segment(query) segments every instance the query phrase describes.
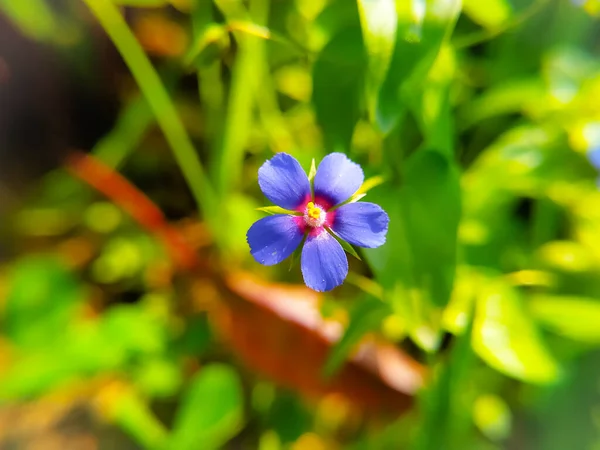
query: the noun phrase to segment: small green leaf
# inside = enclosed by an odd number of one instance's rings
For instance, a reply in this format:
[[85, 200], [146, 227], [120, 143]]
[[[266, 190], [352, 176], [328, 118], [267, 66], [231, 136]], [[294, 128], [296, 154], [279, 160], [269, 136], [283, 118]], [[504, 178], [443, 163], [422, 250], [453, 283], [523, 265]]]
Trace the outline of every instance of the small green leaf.
[[306, 235], [305, 235], [302, 240], [302, 241], [299, 246], [295, 249], [290, 258], [290, 264], [289, 269], [291, 272], [291, 269], [295, 266], [299, 259], [300, 258], [303, 246], [306, 239]]
[[327, 228], [327, 230], [340, 244], [345, 251], [350, 254], [356, 258], [360, 260], [362, 260], [353, 246], [336, 235], [331, 229]]
[[360, 194], [365, 194], [370, 190], [375, 187], [385, 182], [386, 181], [384, 177], [382, 176], [377, 175], [369, 178], [363, 182], [363, 183], [356, 193], [352, 196], [354, 197]]
[[316, 174], [316, 166], [315, 159], [313, 158], [311, 163], [311, 167], [309, 173], [308, 178], [311, 183]]
[[259, 211], [265, 212], [272, 215], [279, 214], [298, 215], [302, 215], [299, 212], [285, 209], [278, 206], [270, 206], [266, 207], [263, 207], [255, 208]]
[[535, 383], [547, 383], [555, 381], [559, 375], [558, 365], [546, 347], [535, 325], [522, 306], [521, 299], [517, 290], [503, 280], [497, 279], [487, 283], [478, 296], [472, 336], [472, 345], [474, 350], [484, 361], [497, 370], [505, 374], [524, 381]]
[[205, 365], [193, 379], [186, 393], [182, 396], [183, 402], [176, 415], [174, 428], [169, 448], [173, 450], [212, 449], [220, 448], [241, 429], [243, 418], [243, 397], [240, 379], [237, 373], [229, 366], [222, 364]]

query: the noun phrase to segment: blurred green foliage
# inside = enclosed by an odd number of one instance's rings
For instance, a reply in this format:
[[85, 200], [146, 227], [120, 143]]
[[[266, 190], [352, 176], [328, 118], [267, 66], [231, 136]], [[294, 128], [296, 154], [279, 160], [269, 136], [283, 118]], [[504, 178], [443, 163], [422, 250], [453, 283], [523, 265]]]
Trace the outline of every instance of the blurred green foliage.
[[[265, 203], [256, 184], [257, 168], [276, 151], [292, 153], [307, 169], [330, 151], [343, 151], [365, 168], [369, 200], [381, 204], [392, 219], [385, 247], [360, 251], [345, 285], [322, 299], [321, 313], [341, 320], [345, 330], [319, 371], [326, 380], [338, 373], [363, 338], [392, 343], [428, 368], [427, 380], [412, 409], [384, 420], [346, 411], [334, 399], [306, 399], [298, 386], [278, 386], [246, 367], [215, 329], [215, 286], [179, 272], [160, 241], [112, 203], [60, 170], [48, 175], [10, 220], [17, 253], [0, 270], [0, 410], [62, 394], [75, 402], [83, 395], [99, 421], [122, 429], [139, 448], [164, 449], [258, 448], [262, 450], [323, 448], [492, 449], [506, 448], [579, 449], [600, 447], [597, 417], [600, 329], [600, 197], [595, 152], [600, 151], [600, 71], [596, 1], [538, 0], [247, 0], [71, 0], [60, 7], [48, 0], [0, 0], [0, 11], [30, 39], [63, 52], [85, 47], [84, 16], [94, 17], [121, 55], [129, 72], [121, 80], [122, 109], [113, 128], [90, 150], [97, 159], [137, 183], [158, 205], [185, 224], [195, 223], [196, 251], [219, 273], [245, 269], [270, 282], [301, 283], [298, 269], [258, 267], [249, 254], [244, 235]], [[150, 21], [164, 45], [157, 50], [141, 28], [142, 18]], [[175, 50], [180, 34], [185, 44], [179, 53]], [[186, 183], [165, 181], [164, 174]]]

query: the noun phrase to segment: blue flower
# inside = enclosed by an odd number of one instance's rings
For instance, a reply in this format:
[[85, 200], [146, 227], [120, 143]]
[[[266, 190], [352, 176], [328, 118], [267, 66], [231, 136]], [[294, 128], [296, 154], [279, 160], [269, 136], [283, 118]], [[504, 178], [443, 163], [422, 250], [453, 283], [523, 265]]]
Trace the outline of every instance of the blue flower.
[[288, 154], [279, 153], [262, 165], [258, 172], [258, 183], [265, 196], [277, 206], [289, 210], [289, 214], [278, 214], [263, 218], [254, 223], [247, 232], [247, 239], [252, 255], [256, 261], [264, 265], [278, 264], [291, 255], [304, 240], [301, 258], [301, 268], [305, 284], [314, 291], [328, 291], [340, 285], [348, 274], [348, 260], [341, 245], [332, 234], [356, 246], [368, 248], [379, 247], [385, 243], [389, 220], [388, 215], [379, 205], [366, 202], [347, 202], [363, 184], [364, 176], [361, 167], [340, 153], [329, 154], [320, 162], [312, 184], [297, 160]]

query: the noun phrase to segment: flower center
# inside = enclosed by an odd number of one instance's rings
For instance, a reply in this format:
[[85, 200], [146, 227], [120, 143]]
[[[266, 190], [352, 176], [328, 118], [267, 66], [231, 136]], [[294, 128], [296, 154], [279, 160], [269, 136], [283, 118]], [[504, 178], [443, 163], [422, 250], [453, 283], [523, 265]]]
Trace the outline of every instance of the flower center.
[[314, 204], [313, 202], [309, 202], [306, 207], [305, 213], [304, 215], [304, 219], [307, 225], [313, 227], [320, 227], [324, 224], [326, 217], [326, 213], [323, 208], [319, 206]]

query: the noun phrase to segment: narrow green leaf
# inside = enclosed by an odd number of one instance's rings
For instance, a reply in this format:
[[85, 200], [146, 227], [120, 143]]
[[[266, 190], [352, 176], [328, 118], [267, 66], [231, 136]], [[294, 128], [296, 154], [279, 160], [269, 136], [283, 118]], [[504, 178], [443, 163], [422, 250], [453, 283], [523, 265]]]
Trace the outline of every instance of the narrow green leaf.
[[347, 277], [346, 282], [354, 285], [361, 289], [363, 292], [368, 294], [380, 300], [383, 300], [384, 295], [383, 289], [376, 281], [361, 275], [359, 275], [353, 272], [350, 272]]
[[265, 212], [272, 215], [279, 214], [298, 215], [302, 215], [299, 212], [285, 209], [278, 206], [266, 206], [268, 207], [263, 207], [255, 208], [259, 211]]
[[375, 120], [377, 97], [380, 87], [386, 76], [395, 45], [398, 18], [397, 16], [395, 0], [358, 0], [358, 8], [364, 42], [368, 56], [368, 71], [366, 85], [368, 108], [371, 120]]
[[240, 379], [232, 367], [222, 364], [211, 364], [203, 367], [193, 379], [186, 393], [182, 396], [183, 402], [177, 412], [170, 444], [168, 448], [173, 450], [212, 449], [220, 448], [240, 430], [243, 420], [243, 397]]
[[[127, 65], [146, 100], [173, 151], [176, 160], [190, 188], [198, 206], [201, 210], [212, 211], [214, 202], [216, 198], [189, 136], [169, 95], [158, 74], [117, 7], [109, 0], [84, 0], [115, 45]], [[210, 213], [205, 216], [211, 217]]]
[[327, 230], [340, 244], [345, 251], [350, 254], [356, 258], [360, 260], [362, 260], [353, 246], [336, 235], [331, 229], [327, 228]]
[[[221, 150], [217, 153], [216, 172], [218, 192], [222, 194], [233, 190], [240, 181], [246, 148], [253, 124], [253, 111], [256, 104], [261, 82], [261, 74], [266, 71], [265, 40], [253, 34], [236, 32], [234, 34], [238, 46], [235, 61], [232, 68], [229, 96], [226, 109], [227, 115], [224, 124]], [[250, 3], [250, 10], [238, 14], [242, 16], [252, 17], [258, 25], [267, 21], [270, 5], [269, 0], [259, 0]], [[237, 15], [228, 10], [243, 9], [242, 3], [221, 1], [217, 3], [229, 22], [238, 19]]]
[[8, 0], [2, 0], [0, 3], [0, 10], [5, 15], [25, 34], [30, 37], [44, 41], [56, 39], [61, 33], [59, 32], [61, 24], [50, 5], [46, 0], [15, 1]]
[[382, 176], [377, 175], [369, 178], [363, 182], [363, 183], [356, 193], [353, 195], [355, 196], [359, 194], [365, 194], [370, 190], [375, 187], [385, 182], [385, 178]]
[[291, 272], [291, 270], [297, 263], [301, 257], [302, 250], [306, 239], [306, 234], [305, 234], [299, 246], [295, 249], [290, 258], [290, 264], [289, 269]]
[[316, 165], [314, 157], [311, 162], [311, 165], [308, 177], [309, 181], [311, 181], [311, 183], [313, 179], [316, 174]]
[[555, 360], [546, 347], [534, 323], [523, 308], [521, 299], [517, 290], [503, 280], [498, 279], [489, 281], [483, 288], [477, 299], [472, 339], [472, 346], [475, 351], [484, 361], [497, 370], [505, 374], [521, 380], [533, 383], [547, 383], [555, 381], [559, 375], [559, 368]]

